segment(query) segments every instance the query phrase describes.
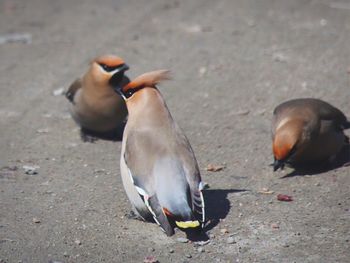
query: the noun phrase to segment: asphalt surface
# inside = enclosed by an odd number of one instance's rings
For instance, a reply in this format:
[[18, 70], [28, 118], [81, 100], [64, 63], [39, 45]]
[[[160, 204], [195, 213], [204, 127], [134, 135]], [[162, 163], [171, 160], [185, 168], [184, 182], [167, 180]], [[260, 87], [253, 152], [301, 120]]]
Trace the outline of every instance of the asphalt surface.
[[[145, 257], [152, 256], [160, 262], [350, 262], [350, 168], [341, 166], [307, 174], [296, 174], [290, 169], [274, 173], [269, 165], [272, 161], [270, 127], [272, 112], [275, 106], [288, 99], [300, 97], [314, 97], [326, 100], [350, 116], [349, 58], [350, 52], [350, 3], [345, 0], [333, 1], [319, 0], [281, 0], [165, 1], [157, 0], [147, 1], [125, 0], [121, 1], [63, 0], [55, 1], [41, 0], [21, 1], [1, 0], [0, 8], [0, 262], [144, 262]], [[87, 69], [89, 61], [97, 56], [111, 53], [123, 57], [131, 68], [127, 75], [132, 78], [147, 71], [164, 68], [172, 70], [173, 79], [159, 86], [173, 115], [188, 137], [196, 154], [204, 180], [210, 187], [205, 193], [207, 214], [210, 221], [201, 242], [179, 242], [187, 236], [181, 230], [169, 239], [156, 225], [126, 218], [130, 207], [123, 189], [119, 172], [120, 142], [99, 141], [93, 144], [80, 141], [79, 130], [69, 115], [66, 98], [58, 94]], [[293, 197], [293, 202], [279, 202], [276, 194], [286, 194]], [[210, 172], [205, 169], [210, 164], [226, 166], [222, 171]], [[23, 166], [35, 166], [37, 174], [27, 174]]]

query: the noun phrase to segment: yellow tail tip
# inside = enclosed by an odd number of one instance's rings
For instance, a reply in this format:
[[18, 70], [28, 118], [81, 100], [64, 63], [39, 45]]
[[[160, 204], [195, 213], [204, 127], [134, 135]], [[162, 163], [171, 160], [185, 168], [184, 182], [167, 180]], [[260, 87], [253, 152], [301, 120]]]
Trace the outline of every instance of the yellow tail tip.
[[195, 228], [200, 226], [200, 225], [199, 221], [195, 220], [197, 221], [175, 221], [176, 225], [180, 228], [186, 229], [187, 228]]

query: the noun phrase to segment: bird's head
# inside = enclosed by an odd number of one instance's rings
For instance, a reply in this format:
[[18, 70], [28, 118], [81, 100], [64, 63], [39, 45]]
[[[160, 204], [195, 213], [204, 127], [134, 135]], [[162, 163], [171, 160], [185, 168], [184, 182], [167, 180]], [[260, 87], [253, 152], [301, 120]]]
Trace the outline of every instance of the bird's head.
[[299, 121], [289, 121], [282, 126], [277, 129], [274, 136], [272, 148], [273, 148], [274, 161], [273, 165], [274, 171], [278, 170], [279, 168], [283, 169], [285, 164], [289, 162], [293, 158], [296, 153], [297, 155], [298, 147], [299, 143], [301, 139], [303, 128], [303, 123]]
[[170, 79], [170, 74], [169, 70], [155, 70], [157, 71], [153, 71], [145, 73], [139, 76], [132, 81], [128, 83], [129, 84], [123, 86], [119, 85], [113, 86], [113, 89], [126, 100], [127, 100], [132, 97], [138, 91], [146, 87], [153, 87], [153, 88], [162, 81]]
[[91, 66], [91, 74], [95, 83], [102, 85], [113, 86], [122, 85], [124, 78], [124, 72], [129, 69], [129, 68], [121, 58], [113, 55], [105, 55], [99, 57], [92, 61]]

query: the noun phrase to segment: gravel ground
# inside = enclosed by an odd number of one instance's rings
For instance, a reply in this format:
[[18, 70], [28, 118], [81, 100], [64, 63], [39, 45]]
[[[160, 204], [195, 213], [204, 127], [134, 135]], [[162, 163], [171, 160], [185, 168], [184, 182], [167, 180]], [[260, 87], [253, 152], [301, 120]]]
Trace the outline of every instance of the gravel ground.
[[[326, 171], [288, 176], [291, 170], [274, 173], [269, 165], [272, 161], [271, 150], [270, 125], [273, 108], [282, 101], [298, 97], [317, 97], [328, 101], [350, 116], [349, 60], [350, 50], [350, 3], [346, 0], [218, 0], [174, 0], [164, 1], [110, 0], [98, 1], [0, 0], [0, 11], [0, 262], [144, 262], [144, 257], [151, 256], [162, 262], [350, 262], [350, 167], [340, 167]], [[131, 78], [150, 70], [168, 67], [173, 73], [174, 79], [159, 86], [174, 117], [187, 134], [197, 156], [203, 178], [211, 187], [205, 193], [208, 218], [212, 221], [206, 229], [210, 242], [187, 242], [185, 233], [180, 231], [169, 239], [156, 225], [126, 218], [130, 207], [122, 186], [119, 169], [120, 142], [99, 141], [93, 144], [80, 142], [78, 129], [68, 114], [67, 102], [59, 92], [85, 71], [91, 58], [106, 53], [114, 53], [124, 58], [131, 68], [128, 74]], [[279, 202], [276, 197], [279, 193], [292, 195], [294, 202]], [[226, 166], [222, 171], [210, 172], [205, 169], [210, 164]]]

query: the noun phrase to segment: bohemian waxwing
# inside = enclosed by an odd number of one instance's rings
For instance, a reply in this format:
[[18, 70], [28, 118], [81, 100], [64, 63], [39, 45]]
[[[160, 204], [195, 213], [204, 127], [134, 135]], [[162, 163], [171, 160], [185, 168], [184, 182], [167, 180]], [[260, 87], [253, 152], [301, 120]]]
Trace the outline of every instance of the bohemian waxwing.
[[348, 138], [344, 135], [343, 131], [349, 124], [345, 116], [340, 110], [321, 100], [309, 98], [303, 98], [301, 99], [294, 99], [283, 103], [276, 107], [273, 113], [272, 129], [273, 151], [275, 161], [273, 165], [275, 171], [280, 168], [283, 168], [286, 163], [293, 165], [298, 164], [310, 164], [322, 161], [326, 161], [338, 154], [342, 147], [349, 143]]
[[106, 55], [97, 58], [91, 62], [89, 70], [83, 77], [78, 79], [71, 85], [66, 93], [66, 97], [70, 102], [70, 112], [73, 118], [81, 128], [81, 136], [84, 141], [93, 141], [97, 138], [114, 139], [120, 135], [120, 130], [123, 128], [127, 113], [127, 111], [124, 100], [110, 87], [115, 86], [122, 86], [127, 84], [130, 80], [124, 74], [128, 67], [121, 58], [111, 55]]
[[115, 90], [125, 99], [129, 114], [123, 137], [120, 165], [123, 185], [136, 213], [145, 220], [153, 220], [159, 224], [168, 236], [173, 235], [175, 225], [182, 229], [200, 229], [205, 219], [204, 202], [202, 193], [203, 185], [195, 156], [189, 142], [184, 134], [173, 119], [162, 96], [155, 85], [164, 80], [169, 79], [169, 73], [166, 69], [143, 74], [122, 88], [117, 85]]

